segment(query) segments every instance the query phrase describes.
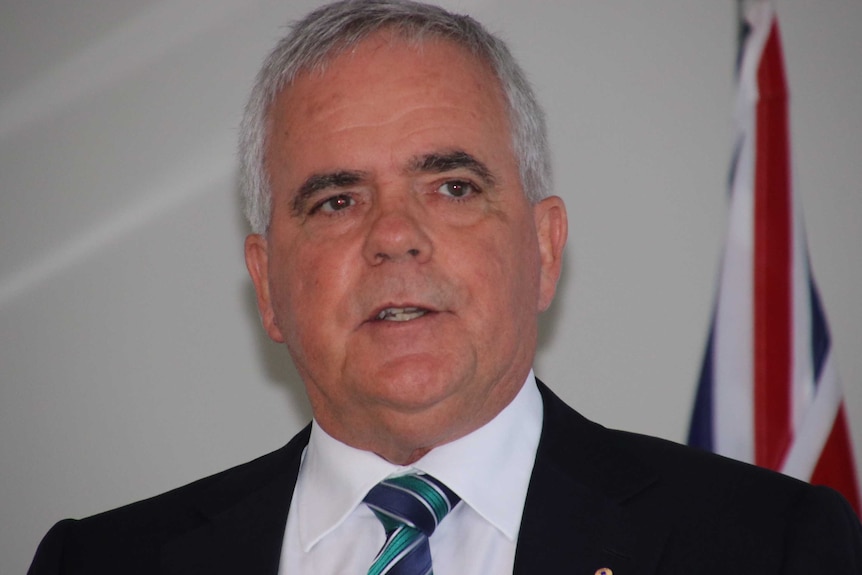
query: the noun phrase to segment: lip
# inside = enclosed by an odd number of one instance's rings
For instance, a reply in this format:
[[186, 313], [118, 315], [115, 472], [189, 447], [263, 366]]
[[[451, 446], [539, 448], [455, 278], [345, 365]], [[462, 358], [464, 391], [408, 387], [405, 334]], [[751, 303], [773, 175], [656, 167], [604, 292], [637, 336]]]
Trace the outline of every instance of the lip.
[[418, 303], [389, 303], [376, 307], [373, 311], [362, 323], [374, 323], [383, 322], [378, 318], [385, 310], [393, 308], [400, 309], [408, 309], [412, 308], [426, 312], [424, 317], [430, 314], [437, 313], [439, 310], [427, 305]]

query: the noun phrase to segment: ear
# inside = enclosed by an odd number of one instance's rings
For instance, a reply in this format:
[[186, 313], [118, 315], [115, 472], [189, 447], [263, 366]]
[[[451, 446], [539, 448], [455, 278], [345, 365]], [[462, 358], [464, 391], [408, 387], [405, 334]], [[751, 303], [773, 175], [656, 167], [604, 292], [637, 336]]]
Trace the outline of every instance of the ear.
[[262, 324], [266, 332], [271, 339], [279, 343], [284, 343], [284, 337], [277, 323], [270, 292], [268, 258], [268, 244], [265, 236], [257, 234], [251, 234], [246, 237], [245, 244], [245, 255], [246, 265], [256, 290], [257, 304]]
[[562, 265], [562, 256], [568, 233], [567, 213], [563, 200], [557, 196], [552, 196], [542, 200], [533, 206], [536, 230], [537, 232], [541, 266], [538, 307], [538, 311], [544, 311], [549, 307], [555, 294], [557, 282], [560, 276]]

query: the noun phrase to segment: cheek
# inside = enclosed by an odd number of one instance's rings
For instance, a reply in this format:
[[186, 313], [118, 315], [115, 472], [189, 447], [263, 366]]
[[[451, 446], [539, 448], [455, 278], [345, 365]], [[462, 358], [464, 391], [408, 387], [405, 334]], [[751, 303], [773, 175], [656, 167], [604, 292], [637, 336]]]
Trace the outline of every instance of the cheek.
[[494, 265], [500, 306], [507, 308], [499, 311], [511, 315], [522, 312], [534, 315], [539, 295], [539, 262], [537, 239], [531, 226], [524, 223], [515, 230], [507, 230], [507, 234], [498, 236], [499, 240], [492, 248], [494, 256], [497, 260]]
[[346, 253], [337, 249], [329, 249], [325, 246], [315, 246], [315, 249], [307, 249], [294, 250], [279, 262], [280, 275], [278, 279], [276, 311], [304, 334], [318, 334], [322, 332], [331, 332], [335, 326], [347, 321], [346, 315], [349, 310], [349, 298], [351, 291], [351, 267], [346, 260]]
[[315, 273], [314, 267], [307, 267], [294, 262], [294, 265], [281, 267], [282, 272], [274, 299], [274, 309], [291, 355], [301, 372], [317, 371], [321, 365], [330, 365], [333, 359], [326, 354], [332, 350], [332, 342], [336, 340], [331, 322], [332, 314], [328, 311], [332, 306], [328, 298], [332, 295], [332, 290], [327, 288], [323, 277]]
[[469, 244], [469, 249], [456, 250], [455, 263], [462, 272], [461, 278], [469, 278], [467, 287], [470, 295], [470, 306], [481, 312], [483, 316], [493, 322], [507, 318], [511, 319], [512, 314], [526, 305], [534, 305], [536, 286], [534, 279], [535, 258], [531, 257], [529, 238], [510, 229], [501, 229], [493, 233], [475, 234]]
[[281, 249], [270, 260], [270, 286], [272, 301], [272, 306], [280, 327], [294, 333], [304, 320], [303, 306], [297, 304], [316, 292], [308, 288], [308, 280], [315, 281], [308, 273], [308, 267], [298, 255], [295, 250]]

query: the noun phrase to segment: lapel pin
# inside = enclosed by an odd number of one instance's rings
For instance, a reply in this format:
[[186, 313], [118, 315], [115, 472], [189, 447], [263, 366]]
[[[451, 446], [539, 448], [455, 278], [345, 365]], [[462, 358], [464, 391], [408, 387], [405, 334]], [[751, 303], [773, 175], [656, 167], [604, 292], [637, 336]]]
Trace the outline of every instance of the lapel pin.
[[613, 571], [609, 568], [599, 568], [595, 573], [595, 575], [613, 575]]

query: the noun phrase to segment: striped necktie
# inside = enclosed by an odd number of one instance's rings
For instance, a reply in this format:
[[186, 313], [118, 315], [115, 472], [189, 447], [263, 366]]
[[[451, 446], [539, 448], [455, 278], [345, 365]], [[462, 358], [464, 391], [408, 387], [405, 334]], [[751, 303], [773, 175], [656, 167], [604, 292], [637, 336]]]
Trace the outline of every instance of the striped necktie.
[[384, 526], [386, 533], [386, 541], [368, 571], [368, 575], [433, 575], [429, 543], [428, 539], [445, 516], [461, 499], [444, 485], [429, 475], [410, 474], [386, 479], [372, 488], [364, 500]]

